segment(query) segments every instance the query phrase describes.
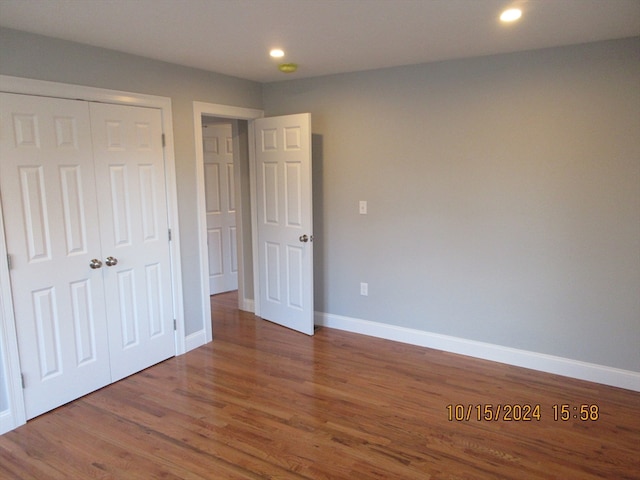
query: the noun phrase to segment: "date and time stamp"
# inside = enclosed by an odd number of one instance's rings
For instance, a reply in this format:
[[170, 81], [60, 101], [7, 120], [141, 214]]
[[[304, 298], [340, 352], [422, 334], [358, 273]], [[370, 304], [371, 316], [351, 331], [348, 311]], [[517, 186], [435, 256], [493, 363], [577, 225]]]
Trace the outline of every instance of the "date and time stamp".
[[577, 404], [557, 403], [546, 407], [539, 404], [512, 403], [484, 404], [447, 404], [446, 409], [447, 421], [454, 422], [537, 422], [543, 420], [550, 419], [556, 422], [568, 422], [572, 421], [583, 422], [597, 422], [600, 417], [600, 408], [598, 404], [591, 403]]

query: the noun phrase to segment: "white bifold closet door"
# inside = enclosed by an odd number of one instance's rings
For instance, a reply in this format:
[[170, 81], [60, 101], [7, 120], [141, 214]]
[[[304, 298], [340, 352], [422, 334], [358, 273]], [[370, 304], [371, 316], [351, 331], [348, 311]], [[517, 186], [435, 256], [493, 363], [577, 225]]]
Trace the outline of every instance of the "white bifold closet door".
[[170, 266], [161, 112], [156, 109], [2, 93], [0, 97], [0, 189], [8, 250], [11, 262], [10, 275], [27, 417], [31, 418], [174, 355], [175, 350], [170, 277]]

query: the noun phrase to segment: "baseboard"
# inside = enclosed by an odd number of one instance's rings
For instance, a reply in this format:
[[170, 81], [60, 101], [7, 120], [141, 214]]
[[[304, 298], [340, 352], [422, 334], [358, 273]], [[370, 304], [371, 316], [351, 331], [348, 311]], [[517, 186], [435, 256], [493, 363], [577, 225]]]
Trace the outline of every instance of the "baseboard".
[[241, 302], [240, 310], [252, 313], [256, 312], [255, 311], [255, 303], [253, 299], [243, 299], [242, 304]]
[[204, 330], [201, 330], [189, 335], [185, 339], [185, 353], [189, 351], [199, 347], [206, 344], [206, 335]]
[[315, 312], [315, 325], [327, 327], [439, 350], [512, 365], [626, 389], [640, 392], [640, 373], [566, 358], [507, 347], [413, 329], [320, 312]]
[[0, 412], [0, 435], [12, 430], [23, 424], [18, 422], [14, 414], [11, 410], [12, 409], [8, 409]]

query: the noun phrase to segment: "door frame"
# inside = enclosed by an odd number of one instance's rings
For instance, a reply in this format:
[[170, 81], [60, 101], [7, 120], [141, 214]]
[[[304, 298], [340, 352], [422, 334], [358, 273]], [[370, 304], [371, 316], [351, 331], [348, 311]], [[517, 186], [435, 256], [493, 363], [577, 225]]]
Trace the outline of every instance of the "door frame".
[[[171, 231], [170, 249], [173, 314], [176, 321], [175, 342], [176, 356], [185, 353], [184, 314], [181, 275], [180, 236], [179, 229], [171, 98], [165, 97], [31, 79], [0, 75], [0, 92], [33, 95], [135, 106], [158, 108], [161, 112], [165, 146], [164, 150], [166, 177], [165, 182], [165, 193], [167, 197], [168, 215], [168, 224]], [[4, 369], [5, 385], [0, 385], [0, 434], [26, 423], [17, 340], [8, 262], [4, 261], [8, 254], [5, 240], [2, 207], [0, 209], [0, 278], [0, 369]]]
[[[200, 262], [200, 271], [202, 291], [202, 309], [205, 319], [204, 332], [205, 336], [204, 343], [209, 343], [213, 339], [211, 319], [211, 310], [209, 290], [209, 273], [206, 222], [206, 203], [204, 179], [204, 163], [202, 125], [202, 116], [208, 116], [228, 119], [232, 121], [243, 120], [248, 121], [248, 135], [249, 143], [248, 148], [250, 175], [250, 206], [242, 204], [239, 182], [239, 170], [237, 163], [239, 150], [236, 137], [234, 141], [234, 159], [236, 206], [236, 214], [238, 269], [238, 307], [244, 310], [259, 312], [259, 305], [255, 299], [248, 299], [244, 290], [244, 270], [246, 266], [243, 258], [244, 246], [244, 233], [242, 223], [242, 219], [250, 209], [252, 230], [255, 233], [257, 224], [254, 198], [255, 198], [254, 149], [253, 139], [254, 133], [252, 120], [264, 117], [264, 110], [194, 101], [193, 105], [195, 144], [198, 225], [198, 239]], [[254, 253], [253, 266], [255, 273], [256, 267], [257, 239], [252, 234], [252, 249]], [[259, 291], [258, 276], [254, 274], [254, 294]], [[193, 347], [200, 346], [201, 342], [193, 342]]]

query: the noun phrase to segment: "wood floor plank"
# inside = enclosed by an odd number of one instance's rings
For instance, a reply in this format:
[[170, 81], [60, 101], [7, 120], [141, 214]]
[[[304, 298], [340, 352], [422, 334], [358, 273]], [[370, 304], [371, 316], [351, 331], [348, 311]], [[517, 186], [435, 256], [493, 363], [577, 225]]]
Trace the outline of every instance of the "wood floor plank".
[[[403, 479], [640, 479], [640, 393], [633, 392], [433, 350], [319, 327], [312, 338], [237, 311], [237, 296], [233, 293], [212, 297], [214, 342], [179, 357], [173, 358], [41, 416], [0, 438], [0, 479], [221, 479], [244, 480], [267, 479]], [[540, 420], [476, 419], [477, 409], [540, 404]], [[581, 421], [575, 417], [581, 404], [598, 406], [597, 420]], [[553, 405], [571, 405], [568, 421], [554, 420]], [[463, 416], [458, 420], [449, 418], [448, 405]]]

